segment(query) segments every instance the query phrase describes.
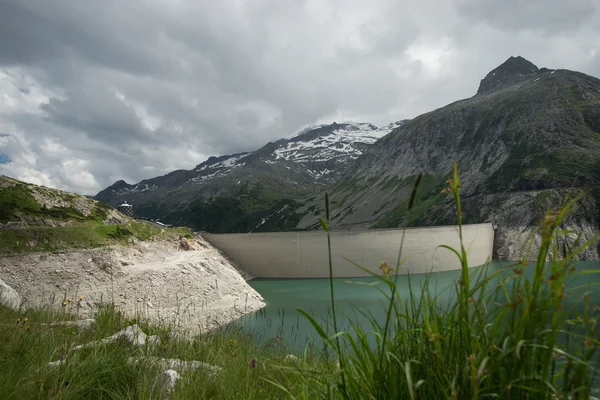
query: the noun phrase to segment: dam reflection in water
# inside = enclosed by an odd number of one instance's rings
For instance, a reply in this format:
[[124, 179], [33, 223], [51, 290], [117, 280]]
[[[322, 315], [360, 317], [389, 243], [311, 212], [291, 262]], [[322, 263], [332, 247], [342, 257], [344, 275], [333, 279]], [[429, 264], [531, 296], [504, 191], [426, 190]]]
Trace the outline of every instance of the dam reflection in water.
[[[236, 322], [261, 342], [272, 340], [282, 341], [288, 349], [302, 350], [307, 340], [311, 340], [318, 348], [323, 343], [307, 319], [296, 310], [300, 309], [309, 313], [322, 325], [328, 321], [331, 327], [331, 307], [329, 279], [256, 279], [247, 282], [262, 295], [267, 306], [258, 312], [244, 316]], [[340, 278], [334, 280], [336, 309], [345, 313], [347, 317], [340, 317], [338, 313], [338, 324], [341, 330], [346, 330], [349, 324], [348, 319], [359, 322], [368, 333], [372, 331], [367, 319], [361, 312], [372, 315], [382, 324], [385, 320], [386, 298], [380, 290], [390, 293], [386, 286], [373, 277], [367, 278]], [[449, 305], [456, 296], [454, 286], [460, 275], [460, 270], [432, 273], [429, 284], [429, 294], [438, 295], [438, 302], [443, 308]], [[570, 276], [567, 287], [571, 288], [591, 284], [590, 288], [582, 288], [570, 293], [567, 306], [583, 307], [582, 296], [586, 291], [592, 292], [592, 302], [596, 305], [600, 305], [600, 298], [594, 285], [600, 284], [600, 274]], [[425, 282], [426, 274], [410, 275], [410, 285], [415, 296], [421, 296], [421, 284]], [[403, 300], [409, 296], [409, 277], [401, 274], [398, 278], [398, 291]], [[485, 267], [478, 267], [470, 269], [472, 277], [481, 268], [487, 268], [488, 275], [512, 263], [503, 261], [492, 263]], [[583, 261], [576, 263], [577, 271], [600, 269], [600, 261]], [[528, 267], [525, 271], [527, 276], [532, 277], [533, 267]]]

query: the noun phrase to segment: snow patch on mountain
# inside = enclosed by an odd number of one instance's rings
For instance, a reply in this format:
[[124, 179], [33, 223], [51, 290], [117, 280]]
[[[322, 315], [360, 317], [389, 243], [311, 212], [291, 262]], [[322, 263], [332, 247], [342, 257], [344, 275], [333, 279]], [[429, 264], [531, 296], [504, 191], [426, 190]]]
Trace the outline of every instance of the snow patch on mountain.
[[211, 169], [230, 168], [238, 166], [243, 166], [243, 164], [238, 164], [239, 161], [251, 153], [245, 153], [238, 155], [229, 157], [221, 161], [209, 165], [205, 163], [201, 164], [202, 166], [196, 167], [195, 171], [199, 172], [203, 171], [207, 169]]
[[372, 124], [349, 121], [336, 124], [334, 130], [320, 134], [315, 138], [303, 140], [301, 136], [310, 132], [331, 125], [322, 125], [305, 129], [283, 144], [273, 152], [275, 160], [280, 160], [298, 162], [305, 162], [310, 161], [321, 162], [333, 159], [344, 158], [355, 159], [362, 154], [361, 148], [374, 143], [379, 139], [402, 125], [404, 121], [395, 122], [383, 127], [379, 128]]
[[122, 188], [115, 191], [119, 195], [133, 194], [143, 192], [151, 192], [159, 188], [158, 187], [155, 183], [150, 186], [147, 184], [142, 185], [137, 183], [134, 187], [130, 188]]

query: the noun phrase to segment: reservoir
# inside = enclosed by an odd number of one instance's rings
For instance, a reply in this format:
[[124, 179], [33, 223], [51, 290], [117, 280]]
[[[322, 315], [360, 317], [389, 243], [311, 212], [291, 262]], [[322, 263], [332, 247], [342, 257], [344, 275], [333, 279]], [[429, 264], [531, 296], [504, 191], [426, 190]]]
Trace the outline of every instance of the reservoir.
[[[258, 312], [244, 316], [237, 322], [261, 342], [277, 342], [290, 351], [302, 351], [308, 339], [318, 347], [323, 343], [315, 330], [306, 318], [296, 310], [300, 309], [310, 314], [322, 325], [331, 325], [331, 305], [329, 279], [317, 278], [313, 279], [255, 279], [247, 282], [264, 297], [266, 307]], [[381, 324], [385, 323], [386, 297], [384, 293], [389, 293], [389, 289], [375, 277], [334, 279], [336, 309], [346, 316], [338, 315], [338, 324], [341, 330], [348, 330], [349, 320], [357, 322], [368, 332], [372, 331], [367, 318], [363, 313], [370, 314]], [[568, 307], [583, 308], [582, 295], [587, 292], [591, 295], [593, 305], [600, 305], [600, 297], [598, 293], [600, 286], [600, 273], [590, 273], [600, 269], [600, 261], [582, 261], [575, 264], [577, 269], [568, 279], [567, 288], [569, 296], [564, 304]], [[431, 273], [428, 287], [430, 295], [437, 296], [438, 303], [442, 309], [450, 305], [454, 300], [456, 283], [460, 276], [460, 270]], [[425, 282], [427, 274], [398, 275], [398, 291], [403, 303], [411, 293], [418, 298], [422, 295], [421, 285]], [[479, 273], [484, 272], [488, 275], [514, 263], [506, 261], [497, 261], [484, 266], [470, 269], [471, 280]], [[525, 275], [531, 279], [533, 275], [533, 264], [525, 268]]]

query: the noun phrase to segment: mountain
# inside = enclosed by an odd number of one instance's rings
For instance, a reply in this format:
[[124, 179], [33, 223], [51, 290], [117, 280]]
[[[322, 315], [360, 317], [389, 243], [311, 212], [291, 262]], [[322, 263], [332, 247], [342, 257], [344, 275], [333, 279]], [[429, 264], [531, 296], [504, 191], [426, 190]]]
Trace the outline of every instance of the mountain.
[[[463, 219], [465, 223], [493, 222], [496, 226], [495, 258], [516, 259], [523, 256], [524, 245], [531, 236], [534, 240], [533, 252], [541, 239], [534, 231], [548, 207], [557, 207], [568, 194], [584, 193], [576, 209], [565, 222], [563, 228], [574, 228], [587, 241], [600, 231], [600, 80], [575, 71], [541, 68], [520, 56], [511, 57], [484, 76], [475, 95], [408, 120], [404, 120], [381, 129], [368, 124], [349, 123], [310, 126], [290, 138], [269, 143], [257, 151], [209, 159], [191, 171], [179, 171], [132, 185], [119, 182], [99, 193], [95, 198], [114, 204], [125, 199], [135, 204], [140, 214], [213, 232], [239, 232], [320, 229], [316, 217], [324, 213], [324, 192], [330, 193], [333, 229], [388, 228], [402, 226], [425, 226], [454, 224], [456, 220], [453, 202], [441, 192], [457, 161], [462, 184]], [[412, 214], [406, 214], [406, 206], [413, 182], [419, 173], [424, 174]], [[599, 258], [600, 249], [597, 240], [580, 258]]]
[[294, 211], [302, 205], [301, 199], [338, 181], [345, 169], [379, 139], [403, 125], [406, 121], [399, 121], [380, 128], [368, 123], [348, 122], [308, 126], [291, 137], [268, 143], [256, 151], [210, 158], [192, 169], [175, 171], [163, 176], [145, 180], [132, 185], [120, 180], [97, 194], [94, 198], [113, 205], [126, 201], [134, 205], [136, 215], [160, 220], [168, 223], [187, 224], [196, 229], [217, 232], [239, 232], [294, 229], [301, 216]]
[[[457, 160], [462, 183], [462, 204], [466, 223], [491, 222], [497, 225], [495, 249], [497, 258], [516, 259], [522, 255], [523, 245], [539, 224], [547, 206], [557, 207], [567, 194], [585, 193], [576, 210], [565, 222], [564, 228], [573, 228], [589, 240], [599, 231], [600, 209], [600, 80], [575, 71], [540, 69], [521, 57], [512, 57], [484, 77], [476, 95], [414, 118], [378, 141], [365, 152], [329, 191], [332, 205], [333, 228], [343, 229], [396, 227], [406, 222], [409, 226], [453, 224], [457, 220], [452, 200], [441, 192]], [[304, 216], [297, 227], [311, 229], [318, 227], [314, 216], [323, 213], [322, 193], [297, 211]], [[411, 186], [419, 172], [424, 174], [414, 212], [407, 216], [405, 209]], [[600, 250], [597, 242], [580, 257], [597, 259]], [[534, 242], [539, 244], [540, 236], [534, 236]]]

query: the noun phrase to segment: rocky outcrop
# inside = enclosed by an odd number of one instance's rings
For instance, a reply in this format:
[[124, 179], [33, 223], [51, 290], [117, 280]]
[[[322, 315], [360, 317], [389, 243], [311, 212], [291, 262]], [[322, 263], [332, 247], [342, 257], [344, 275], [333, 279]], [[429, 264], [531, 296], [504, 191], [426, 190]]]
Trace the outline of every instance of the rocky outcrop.
[[522, 57], [518, 56], [516, 57], [511, 57], [498, 67], [488, 73], [485, 78], [481, 81], [477, 94], [480, 94], [486, 92], [490, 92], [499, 88], [509, 86], [526, 80], [535, 74], [540, 71], [537, 66]]
[[4, 176], [0, 176], [0, 229], [11, 229], [35, 226], [54, 227], [62, 227], [91, 222], [92, 223], [119, 224], [131, 222], [131, 218], [122, 214], [108, 205], [81, 195], [69, 193], [58, 190], [23, 182]]

